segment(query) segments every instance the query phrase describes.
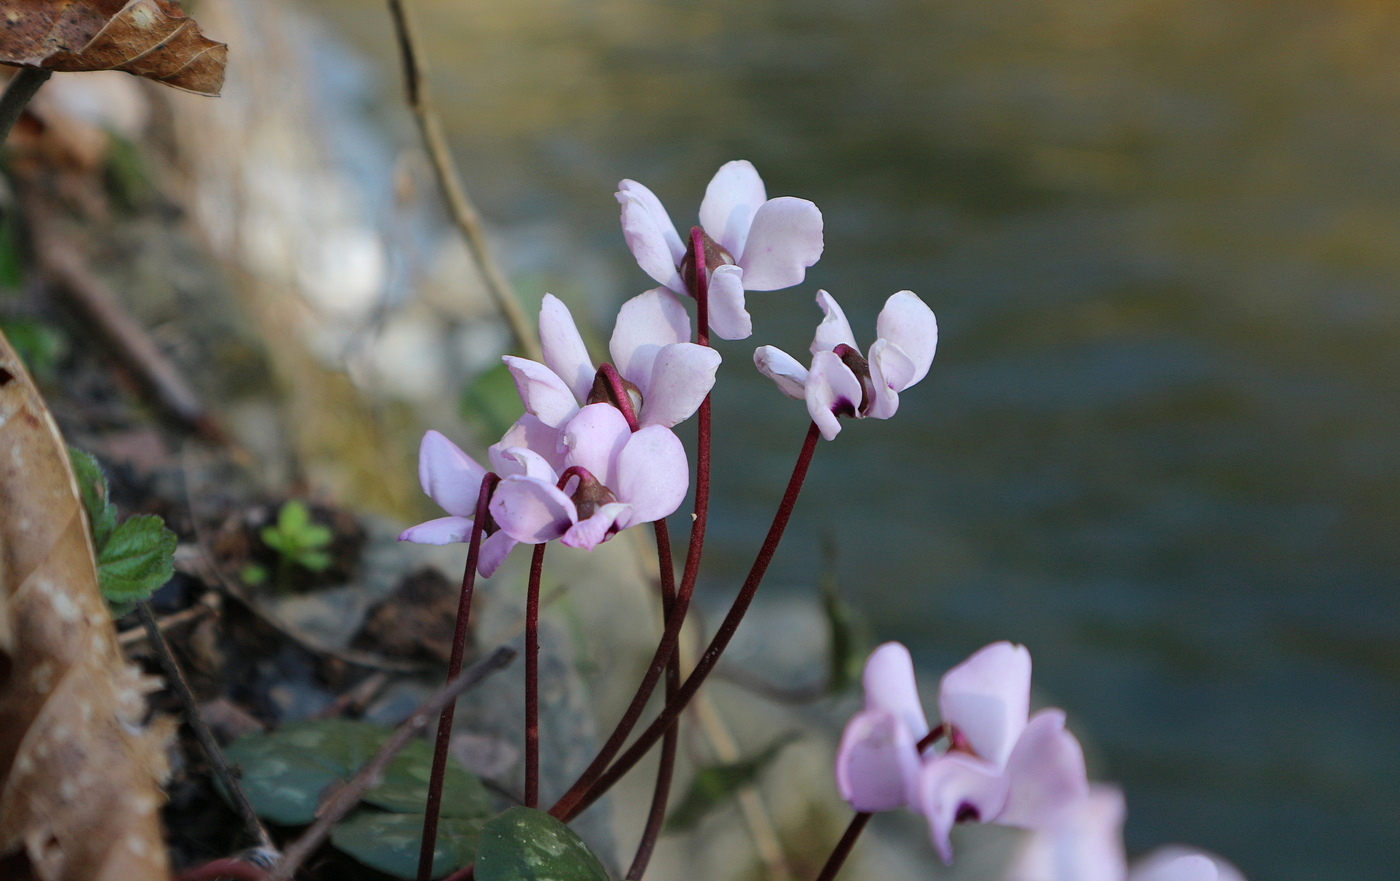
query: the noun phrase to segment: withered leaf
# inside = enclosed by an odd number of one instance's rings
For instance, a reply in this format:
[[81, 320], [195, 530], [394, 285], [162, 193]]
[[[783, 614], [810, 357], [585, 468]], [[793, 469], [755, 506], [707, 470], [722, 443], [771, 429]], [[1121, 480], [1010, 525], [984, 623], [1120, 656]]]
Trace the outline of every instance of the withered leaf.
[[162, 745], [169, 726], [142, 727], [150, 681], [123, 660], [98, 584], [92, 542], [66, 446], [23, 366], [0, 332], [0, 873], [9, 881], [113, 881], [170, 877], [157, 814], [165, 765]]
[[0, 22], [0, 63], [64, 71], [120, 70], [198, 94], [217, 96], [222, 86], [227, 58], [227, 46], [204, 37], [195, 21], [184, 14], [177, 0], [6, 0]]

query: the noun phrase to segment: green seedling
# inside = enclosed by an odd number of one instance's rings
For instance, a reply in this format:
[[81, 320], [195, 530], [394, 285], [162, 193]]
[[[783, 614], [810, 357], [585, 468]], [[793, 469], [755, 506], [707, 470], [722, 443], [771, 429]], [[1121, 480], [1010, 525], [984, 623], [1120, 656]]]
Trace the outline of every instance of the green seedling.
[[[293, 499], [283, 504], [279, 511], [276, 524], [262, 528], [260, 534], [261, 540], [278, 554], [278, 585], [286, 587], [291, 566], [297, 566], [318, 574], [330, 567], [332, 560], [327, 548], [333, 539], [332, 529], [311, 520], [308, 509], [302, 501]], [[256, 578], [258, 573], [245, 571], [245, 575], [252, 574]], [[263, 581], [267, 577], [263, 571]]]
[[104, 472], [91, 454], [70, 447], [70, 455], [84, 508], [87, 514], [96, 553], [99, 587], [114, 617], [125, 615], [140, 602], [144, 602], [173, 576], [173, 555], [178, 540], [159, 516], [139, 514], [117, 523], [117, 510], [109, 500], [109, 488]]

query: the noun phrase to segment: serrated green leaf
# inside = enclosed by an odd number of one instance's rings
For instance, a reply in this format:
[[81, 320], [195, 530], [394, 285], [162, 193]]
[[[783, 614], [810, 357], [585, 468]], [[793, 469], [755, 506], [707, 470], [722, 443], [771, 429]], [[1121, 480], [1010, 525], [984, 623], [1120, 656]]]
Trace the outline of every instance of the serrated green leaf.
[[571, 829], [544, 811], [514, 806], [492, 819], [482, 829], [475, 864], [475, 878], [479, 881], [608, 881], [608, 875], [599, 861]]
[[[227, 753], [240, 766], [243, 784], [256, 813], [285, 826], [311, 823], [321, 799], [332, 785], [349, 779], [379, 750], [392, 730], [365, 722], [337, 718], [291, 723], [274, 732], [249, 735], [228, 746]], [[432, 751], [430, 744], [416, 739], [391, 761], [380, 783], [366, 793], [363, 801], [392, 811], [407, 813], [421, 812], [426, 802], [427, 781], [431, 773]], [[483, 819], [490, 814], [489, 796], [476, 776], [449, 759], [444, 785], [441, 816], [459, 819]]]
[[720, 764], [702, 768], [697, 771], [685, 796], [666, 821], [665, 832], [680, 832], [692, 827], [714, 809], [729, 799], [740, 787], [754, 782], [765, 767], [774, 760], [782, 749], [797, 737], [793, 733], [781, 737], [758, 754], [732, 763]]
[[105, 474], [97, 460], [90, 453], [73, 447], [69, 447], [70, 457], [83, 506], [88, 515], [95, 549], [100, 553], [110, 538], [116, 526], [116, 508], [109, 503], [109, 490]]
[[139, 515], [127, 519], [117, 526], [98, 554], [98, 574], [101, 591], [108, 600], [119, 603], [145, 600], [174, 575], [172, 558], [177, 542], [175, 534], [166, 528], [162, 519], [153, 515]]
[[[334, 846], [369, 867], [399, 878], [412, 879], [416, 877], [424, 820], [423, 813], [391, 813], [370, 809], [359, 809], [331, 831], [331, 841]], [[471, 862], [476, 851], [483, 820], [445, 817], [439, 819], [431, 873], [433, 877], [440, 877]]]
[[304, 503], [296, 499], [292, 499], [283, 504], [278, 514], [277, 528], [287, 538], [298, 535], [309, 523], [309, 512]]

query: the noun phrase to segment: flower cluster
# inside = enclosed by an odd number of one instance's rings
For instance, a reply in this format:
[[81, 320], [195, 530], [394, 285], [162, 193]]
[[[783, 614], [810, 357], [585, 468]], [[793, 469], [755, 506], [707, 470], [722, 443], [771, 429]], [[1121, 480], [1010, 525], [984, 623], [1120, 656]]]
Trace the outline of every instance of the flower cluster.
[[1089, 783], [1081, 745], [1065, 727], [1065, 713], [1052, 707], [1029, 714], [1031, 661], [1026, 648], [1000, 641], [985, 647], [942, 676], [938, 697], [941, 725], [931, 731], [922, 708], [909, 651], [899, 643], [882, 644], [868, 659], [863, 676], [865, 704], [846, 726], [836, 758], [836, 780], [842, 796], [859, 812], [873, 812], [908, 807], [927, 818], [934, 846], [946, 864], [952, 861], [950, 832], [956, 822], [993, 823], [1030, 830], [1031, 834], [1011, 865], [1006, 881], [1243, 881], [1237, 871], [1217, 858], [1185, 848], [1166, 848], [1129, 870], [1121, 847], [1122, 795], [1113, 787]]

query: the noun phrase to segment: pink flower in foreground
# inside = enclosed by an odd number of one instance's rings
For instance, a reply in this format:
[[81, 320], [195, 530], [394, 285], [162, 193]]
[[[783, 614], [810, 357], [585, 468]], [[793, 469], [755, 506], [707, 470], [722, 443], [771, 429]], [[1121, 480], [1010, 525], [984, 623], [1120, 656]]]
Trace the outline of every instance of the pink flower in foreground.
[[917, 690], [911, 656], [906, 647], [895, 641], [880, 646], [871, 654], [864, 669], [865, 706], [846, 726], [836, 758], [836, 778], [840, 794], [859, 812], [877, 812], [903, 807], [915, 801], [921, 759], [916, 745], [930, 731]]
[[[674, 426], [694, 413], [713, 385], [721, 357], [714, 349], [690, 343], [690, 320], [682, 303], [666, 288], [657, 288], [626, 301], [620, 310], [609, 346], [615, 369], [630, 386], [628, 393], [640, 425]], [[553, 295], [547, 293], [542, 302], [539, 323], [544, 364], [512, 356], [504, 357], [528, 412], [556, 429], [575, 415], [584, 405], [610, 399], [606, 388], [598, 387], [599, 376], [567, 307]]]
[[1002, 881], [1245, 881], [1238, 870], [1220, 858], [1194, 849], [1176, 845], [1159, 848], [1129, 869], [1120, 834], [1125, 812], [1123, 796], [1115, 786], [1094, 785], [1081, 797], [1061, 809], [1052, 822], [1035, 829], [1023, 841]]
[[888, 299], [877, 320], [878, 339], [862, 357], [843, 311], [827, 291], [819, 291], [816, 298], [825, 315], [814, 337], [810, 370], [786, 353], [772, 346], [760, 346], [753, 355], [756, 367], [790, 397], [806, 401], [809, 413], [828, 441], [840, 432], [839, 416], [886, 419], [894, 415], [898, 407], [898, 393], [914, 385], [928, 373], [937, 347], [937, 324], [933, 312], [913, 292], [900, 291]]
[[[533, 457], [533, 466], [503, 478], [492, 497], [489, 511], [503, 533], [520, 542], [535, 544], [560, 539], [563, 544], [590, 550], [617, 532], [637, 524], [659, 520], [674, 512], [688, 491], [689, 470], [682, 444], [670, 429], [656, 424], [632, 432], [621, 412], [609, 403], [586, 405], [565, 424], [558, 437], [564, 452], [558, 472], [540, 456]], [[514, 448], [507, 452], [520, 455], [531, 451]]]
[[[709, 183], [698, 217], [707, 239], [706, 267], [710, 274], [708, 293], [710, 327], [718, 337], [733, 340], [747, 338], [753, 330], [745, 305], [745, 291], [769, 291], [790, 287], [803, 281], [806, 269], [817, 261], [823, 250], [821, 213], [811, 201], [790, 197], [767, 198], [765, 186], [751, 163], [742, 160], [725, 163]], [[687, 261], [690, 241], [680, 235], [659, 199], [643, 184], [623, 179], [616, 195], [622, 206], [621, 219], [626, 243], [643, 270], [659, 283], [679, 294], [692, 293], [682, 268]]]

